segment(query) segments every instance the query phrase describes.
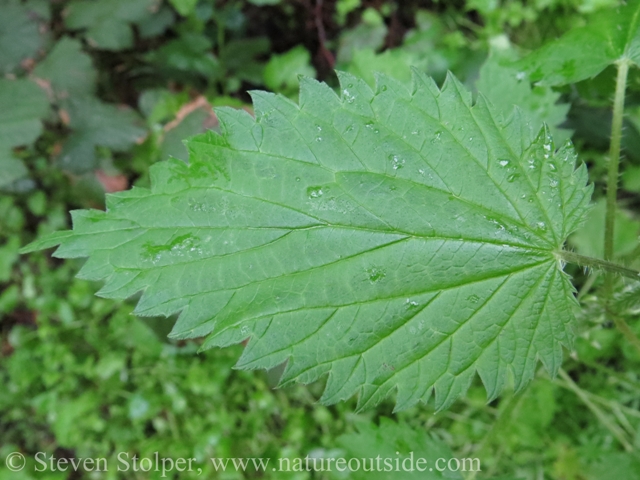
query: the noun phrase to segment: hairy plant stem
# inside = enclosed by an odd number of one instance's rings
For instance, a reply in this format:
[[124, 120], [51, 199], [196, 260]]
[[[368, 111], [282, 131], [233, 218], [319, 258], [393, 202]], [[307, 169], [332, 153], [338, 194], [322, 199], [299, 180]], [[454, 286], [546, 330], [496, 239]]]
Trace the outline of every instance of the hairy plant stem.
[[607, 274], [613, 275], [619, 275], [640, 281], [640, 271], [625, 267], [612, 262], [582, 255], [572, 252], [563, 250], [555, 253], [557, 258], [567, 263], [571, 263], [583, 267], [602, 270]]
[[[604, 270], [606, 276], [616, 277], [614, 275], [620, 275], [640, 281], [640, 272], [608, 261], [593, 258], [566, 251], [556, 252], [557, 258], [567, 263], [572, 263], [584, 267]], [[611, 309], [611, 296], [605, 299], [605, 303], [607, 314], [627, 340], [640, 352], [640, 340], [629, 326], [624, 319], [614, 313]]]
[[[614, 239], [618, 181], [623, 119], [626, 87], [629, 67], [628, 59], [622, 59], [617, 63], [618, 69], [614, 101], [609, 158], [607, 181], [606, 211], [604, 239], [604, 259], [611, 261], [614, 255]], [[605, 301], [610, 302], [613, 292], [614, 274], [605, 274], [604, 284]]]

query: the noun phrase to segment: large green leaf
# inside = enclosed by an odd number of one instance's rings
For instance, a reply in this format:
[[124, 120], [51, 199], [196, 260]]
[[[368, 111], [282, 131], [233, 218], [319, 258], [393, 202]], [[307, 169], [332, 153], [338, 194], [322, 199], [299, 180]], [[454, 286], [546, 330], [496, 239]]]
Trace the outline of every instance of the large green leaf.
[[617, 61], [625, 59], [640, 65], [640, 0], [630, 0], [623, 6], [604, 12], [599, 12], [591, 18], [587, 25], [572, 30], [560, 38], [539, 49], [522, 61], [521, 66], [529, 73], [532, 81], [545, 85], [559, 85], [573, 83], [593, 77]]
[[474, 106], [470, 95], [453, 76], [448, 78], [441, 90], [428, 78], [417, 72], [412, 91], [388, 77], [379, 76], [376, 93], [361, 79], [341, 73], [341, 97], [316, 80], [302, 79], [299, 105], [274, 94], [254, 92], [255, 119], [243, 110], [218, 109], [223, 135], [210, 132], [189, 141], [190, 165], [174, 159], [151, 167], [152, 189], [136, 189], [107, 196], [107, 211], [73, 211], [74, 232], [61, 232], [32, 244], [25, 251], [62, 244], [55, 254], [60, 257], [90, 257], [79, 274], [82, 278], [107, 280], [98, 295], [120, 299], [144, 291], [135, 313], [148, 316], [181, 313], [171, 335], [179, 339], [207, 335], [203, 348], [228, 345], [251, 338], [237, 366], [244, 368], [270, 368], [288, 360], [281, 382], [309, 382], [329, 373], [322, 402], [335, 402], [359, 392], [359, 407], [370, 407], [397, 390], [397, 408], [405, 408], [435, 393], [436, 408], [444, 408], [465, 392], [477, 371], [492, 398], [500, 394], [511, 373], [518, 389], [532, 378], [539, 358], [553, 374], [562, 362], [562, 344], [572, 344], [572, 287], [555, 253], [581, 221], [591, 194], [584, 165], [575, 171], [575, 155], [570, 144], [556, 149], [547, 131], [524, 121], [516, 112], [505, 121], [491, 109], [481, 95]]

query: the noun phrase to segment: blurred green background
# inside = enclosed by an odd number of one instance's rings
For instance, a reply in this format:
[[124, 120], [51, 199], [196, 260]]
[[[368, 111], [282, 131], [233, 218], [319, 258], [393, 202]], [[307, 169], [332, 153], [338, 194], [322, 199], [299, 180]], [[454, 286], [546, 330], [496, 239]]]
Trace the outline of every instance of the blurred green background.
[[[174, 320], [131, 316], [135, 300], [118, 302], [93, 296], [101, 285], [73, 278], [83, 261], [59, 261], [48, 254], [18, 255], [18, 248], [42, 233], [70, 227], [69, 209], [104, 208], [104, 193], [148, 184], [148, 166], [172, 156], [187, 161], [184, 138], [219, 126], [213, 108], [224, 105], [251, 110], [250, 89], [266, 89], [296, 99], [298, 75], [312, 76], [337, 87], [334, 69], [350, 71], [373, 83], [375, 71], [387, 73], [409, 83], [411, 64], [442, 82], [449, 69], [471, 88], [483, 90], [498, 107], [510, 73], [486, 57], [499, 49], [515, 59], [585, 20], [585, 16], [619, 3], [613, 0], [471, 0], [465, 1], [303, 0], [0, 0], [0, 458], [16, 450], [27, 455], [30, 468], [16, 474], [0, 463], [0, 479], [159, 478], [159, 474], [109, 471], [105, 473], [33, 472], [33, 454], [44, 451], [59, 458], [114, 457], [119, 451], [142, 456], [199, 458], [205, 478], [330, 478], [325, 474], [305, 472], [217, 472], [205, 461], [210, 457], [296, 457], [349, 454], [355, 443], [371, 435], [370, 424], [388, 416], [460, 456], [481, 458], [483, 470], [476, 478], [572, 479], [640, 479], [640, 463], [633, 454], [625, 454], [614, 432], [622, 431], [632, 449], [640, 448], [640, 358], [606, 322], [596, 301], [589, 301], [589, 287], [598, 279], [573, 269], [584, 307], [576, 350], [565, 366], [577, 383], [543, 374], [522, 393], [487, 404], [480, 381], [451, 410], [435, 414], [428, 405], [393, 414], [392, 400], [373, 411], [354, 414], [355, 401], [328, 407], [317, 404], [322, 384], [274, 389], [279, 371], [240, 372], [232, 368], [243, 346], [197, 353], [199, 341], [177, 342], [165, 338]], [[595, 79], [554, 91], [522, 87], [521, 100], [552, 124], [557, 138], [573, 137], [601, 197], [610, 117], [609, 108], [613, 72], [608, 70]], [[622, 200], [616, 251], [630, 260], [638, 259], [640, 187], [640, 76], [635, 72], [630, 80]], [[582, 253], [600, 256], [604, 206], [599, 201], [584, 229], [573, 237], [572, 246]], [[640, 308], [630, 301], [626, 313], [636, 321]]]

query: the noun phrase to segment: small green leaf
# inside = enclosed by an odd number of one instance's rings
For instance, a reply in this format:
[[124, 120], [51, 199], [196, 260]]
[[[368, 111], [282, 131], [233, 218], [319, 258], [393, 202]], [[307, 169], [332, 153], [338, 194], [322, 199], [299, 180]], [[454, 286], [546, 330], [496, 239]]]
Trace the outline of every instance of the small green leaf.
[[13, 157], [12, 149], [19, 146], [29, 145], [38, 138], [42, 131], [42, 120], [49, 111], [49, 103], [44, 91], [31, 81], [22, 79], [10, 80], [0, 78], [0, 170], [3, 174], [0, 178], [0, 187], [5, 186], [24, 176], [27, 172], [21, 160]]
[[390, 75], [409, 86], [412, 80], [412, 73], [411, 66], [416, 66], [415, 58], [403, 48], [388, 50], [378, 54], [371, 49], [360, 49], [354, 52], [352, 61], [348, 64], [347, 71], [364, 79], [367, 83], [371, 85], [375, 84], [375, 74], [378, 72]]
[[199, 0], [169, 0], [171, 4], [181, 16], [188, 16], [194, 11], [197, 4]]
[[39, 136], [42, 130], [41, 120], [49, 113], [49, 103], [45, 92], [32, 81], [22, 79], [14, 80], [0, 79], [0, 151], [31, 143]]
[[73, 98], [65, 103], [70, 120], [70, 126], [73, 132], [65, 143], [58, 159], [61, 166], [67, 170], [77, 173], [81, 173], [96, 168], [96, 157], [95, 150], [96, 146], [103, 146], [115, 151], [125, 151], [135, 144], [135, 142], [145, 136], [146, 130], [140, 127], [142, 122], [135, 112], [127, 108], [120, 108], [113, 105], [104, 103], [93, 97], [86, 97], [82, 98]]
[[[226, 72], [225, 76], [228, 83], [242, 81], [246, 81], [255, 84], [261, 84], [263, 77], [263, 63], [259, 58], [269, 54], [270, 50], [270, 44], [268, 38], [263, 37], [241, 39], [233, 40], [226, 42], [219, 52], [220, 61]], [[315, 75], [315, 71], [309, 66], [303, 71], [308, 74]], [[238, 87], [229, 90], [235, 91], [239, 86]]]
[[[448, 446], [443, 442], [432, 437], [423, 429], [417, 429], [404, 423], [397, 423], [385, 417], [381, 417], [379, 426], [366, 422], [360, 422], [357, 427], [358, 433], [344, 434], [338, 438], [338, 444], [346, 451], [346, 460], [356, 459], [362, 463], [355, 469], [356, 463], [352, 460], [349, 478], [356, 480], [362, 479], [383, 480], [389, 479], [392, 471], [392, 477], [399, 480], [420, 478], [426, 480], [445, 479], [463, 479], [462, 475], [456, 470], [456, 463], [463, 460], [456, 460]], [[460, 463], [457, 469], [468, 472], [481, 470], [480, 459], [464, 459], [464, 469]], [[452, 460], [451, 469], [447, 468], [448, 460]], [[337, 473], [333, 478], [340, 478]]]
[[589, 458], [589, 466], [583, 470], [587, 473], [585, 477], [589, 480], [597, 480], [619, 478], [627, 480], [640, 480], [640, 460], [634, 455], [630, 453], [612, 452], [608, 452], [600, 455], [595, 458]]
[[33, 72], [34, 76], [49, 82], [56, 96], [63, 99], [68, 98], [71, 92], [75, 96], [92, 94], [95, 88], [97, 73], [93, 67], [91, 57], [83, 51], [81, 42], [64, 36], [55, 45], [44, 60], [37, 65]]
[[521, 68], [529, 72], [531, 81], [544, 85], [562, 85], [576, 82], [594, 77], [607, 67], [620, 60], [628, 60], [640, 66], [640, 0], [630, 0], [626, 5], [607, 11], [601, 11], [591, 18], [586, 26], [573, 29], [562, 37], [537, 50], [521, 62]]
[[175, 14], [171, 8], [163, 5], [159, 10], [151, 15], [146, 17], [138, 22], [137, 25], [139, 33], [142, 38], [149, 38], [161, 35], [171, 26], [176, 22]]
[[[604, 258], [604, 239], [602, 233], [605, 227], [606, 203], [604, 198], [601, 198], [589, 212], [586, 220], [583, 226], [571, 236], [570, 240], [580, 254], [587, 256], [598, 258]], [[632, 218], [628, 211], [624, 210], [618, 209], [616, 213], [616, 217], [614, 241], [614, 250], [616, 257], [631, 253], [637, 245], [638, 235], [640, 232], [640, 222]]]
[[[428, 480], [447, 479], [464, 479], [463, 472], [467, 475], [482, 471], [482, 459], [469, 456], [454, 456], [450, 449], [443, 441], [432, 436], [424, 429], [416, 428], [404, 423], [398, 423], [381, 416], [379, 427], [367, 421], [360, 421], [356, 424], [357, 432], [343, 435], [337, 438], [338, 445], [344, 450], [344, 469], [349, 472], [348, 478], [354, 480], [386, 480], [390, 478], [399, 480], [422, 479]], [[332, 472], [329, 477], [337, 479], [346, 478], [334, 462], [330, 470], [328, 458], [308, 462], [318, 471], [324, 466], [326, 470]], [[517, 480], [512, 475], [503, 477], [489, 477], [493, 480]]]
[[34, 11], [29, 4], [22, 4], [17, 0], [4, 0], [1, 7], [2, 11], [0, 18], [0, 75], [18, 72], [22, 61], [29, 58], [35, 59], [40, 49], [44, 47], [48, 38], [47, 29], [43, 27], [45, 19], [39, 13]]
[[300, 45], [282, 54], [272, 55], [264, 70], [264, 81], [266, 86], [270, 89], [277, 92], [290, 95], [296, 91], [299, 75], [315, 77], [315, 70], [311, 65], [311, 60], [309, 52], [304, 46]]
[[530, 119], [533, 124], [540, 124], [545, 123], [551, 127], [553, 137], [556, 142], [566, 141], [570, 136], [570, 131], [559, 127], [564, 122], [570, 106], [569, 104], [557, 104], [560, 94], [553, 91], [550, 87], [540, 86], [531, 87], [530, 83], [526, 79], [526, 74], [514, 66], [515, 55], [510, 49], [505, 50], [494, 50], [480, 70], [480, 74], [475, 87], [484, 95], [507, 117], [511, 114], [516, 106], [522, 110]]
[[444, 408], [465, 392], [477, 371], [492, 399], [501, 393], [511, 375], [518, 390], [533, 378], [539, 358], [553, 375], [562, 364], [562, 345], [572, 344], [573, 289], [555, 253], [582, 221], [591, 195], [585, 166], [575, 169], [575, 154], [570, 143], [557, 149], [547, 131], [515, 114], [505, 122], [481, 96], [473, 106], [469, 92], [451, 75], [440, 90], [432, 80], [417, 72], [411, 91], [390, 77], [380, 76], [374, 93], [362, 79], [341, 72], [340, 98], [327, 85], [303, 78], [299, 105], [273, 93], [253, 92], [255, 119], [242, 110], [217, 109], [223, 135], [210, 132], [189, 140], [190, 164], [174, 159], [151, 167], [151, 190], [139, 188], [107, 196], [107, 211], [73, 211], [74, 231], [39, 240], [23, 251], [59, 245], [57, 257], [91, 257], [79, 274], [83, 278], [107, 281], [98, 295], [120, 299], [144, 291], [135, 312], [147, 316], [181, 313], [171, 335], [179, 339], [207, 335], [203, 349], [250, 340], [237, 366], [244, 369], [271, 368], [288, 361], [281, 382], [310, 382], [329, 373], [322, 403], [337, 402], [359, 392], [359, 408], [371, 407], [395, 391], [398, 409], [408, 407], [435, 394], [436, 408]]
[[27, 176], [28, 171], [22, 160], [14, 157], [13, 156], [10, 151], [0, 151], [0, 172], [2, 172], [2, 176], [0, 178], [0, 189], [4, 188], [16, 181]]
[[636, 193], [640, 192], [640, 166], [635, 165], [631, 165], [626, 168], [622, 175], [622, 182], [625, 190]]
[[361, 7], [361, 0], [338, 0], [336, 4], [336, 15], [337, 23], [342, 26], [345, 24], [348, 15], [355, 10]]
[[195, 33], [187, 33], [178, 38], [168, 42], [145, 56], [146, 60], [154, 64], [160, 69], [180, 72], [197, 73], [211, 80], [217, 78], [220, 73], [219, 62], [211, 52], [212, 43], [206, 36]]
[[133, 32], [130, 24], [143, 21], [157, 9], [158, 0], [96, 0], [92, 1], [80, 0], [71, 1], [65, 11], [65, 24], [71, 30], [86, 29], [86, 36], [89, 42], [97, 48], [108, 50], [119, 50], [133, 47]]
[[381, 18], [379, 22], [372, 22], [370, 23], [364, 22], [352, 29], [346, 31], [341, 35], [338, 46], [337, 59], [338, 63], [346, 66], [351, 62], [355, 53], [363, 49], [369, 49], [376, 50], [382, 47], [387, 33], [387, 28]]

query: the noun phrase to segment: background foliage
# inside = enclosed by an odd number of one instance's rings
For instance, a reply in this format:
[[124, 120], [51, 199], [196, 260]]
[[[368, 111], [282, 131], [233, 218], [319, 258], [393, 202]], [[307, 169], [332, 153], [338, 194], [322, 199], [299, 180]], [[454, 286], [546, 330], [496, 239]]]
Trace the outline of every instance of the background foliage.
[[[103, 208], [103, 194], [148, 183], [148, 166], [171, 156], [186, 160], [185, 137], [219, 126], [212, 107], [223, 105], [250, 109], [247, 90], [263, 88], [296, 98], [298, 75], [314, 76], [336, 87], [334, 67], [372, 80], [377, 70], [409, 83], [412, 64], [442, 82], [450, 69], [471, 88], [478, 88], [500, 109], [516, 103], [550, 125], [557, 139], [572, 137], [596, 187], [596, 204], [585, 227], [570, 240], [579, 253], [603, 257], [604, 206], [602, 202], [614, 69], [608, 68], [592, 79], [564, 87], [530, 86], [512, 64], [515, 60], [572, 27], [583, 25], [586, 16], [617, 5], [615, 0], [474, 0], [449, 2], [361, 0], [318, 1], [304, 0], [71, 0], [0, 0], [0, 336], [0, 457], [18, 449], [28, 455], [42, 450], [60, 457], [111, 456], [122, 450], [148, 457], [155, 450], [168, 457], [303, 457], [310, 454], [348, 455], [357, 435], [392, 413], [392, 400], [365, 414], [351, 414], [352, 402], [327, 408], [315, 404], [323, 385], [273, 390], [279, 371], [249, 373], [230, 370], [243, 347], [194, 354], [199, 343], [166, 340], [172, 320], [140, 319], [130, 315], [134, 304], [94, 298], [97, 285], [73, 278], [81, 263], [57, 261], [42, 253], [18, 259], [18, 248], [42, 233], [69, 227], [69, 208]], [[506, 473], [517, 478], [586, 479], [640, 478], [640, 465], [633, 451], [639, 447], [640, 357], [607, 321], [592, 287], [602, 279], [573, 269], [583, 307], [578, 343], [565, 367], [570, 376], [550, 380], [543, 372], [523, 393], [486, 404], [483, 387], [476, 381], [465, 400], [434, 416], [431, 406], [414, 407], [394, 417], [461, 456], [479, 456], [485, 469], [478, 479]], [[640, 191], [640, 76], [635, 72], [630, 79], [624, 147], [623, 186], [616, 241], [617, 256], [637, 265]], [[637, 291], [630, 287], [617, 297], [621, 311], [639, 334]], [[210, 478], [242, 478], [241, 474], [206, 472]], [[0, 466], [0, 479], [19, 477]], [[306, 471], [289, 478], [312, 478]]]

